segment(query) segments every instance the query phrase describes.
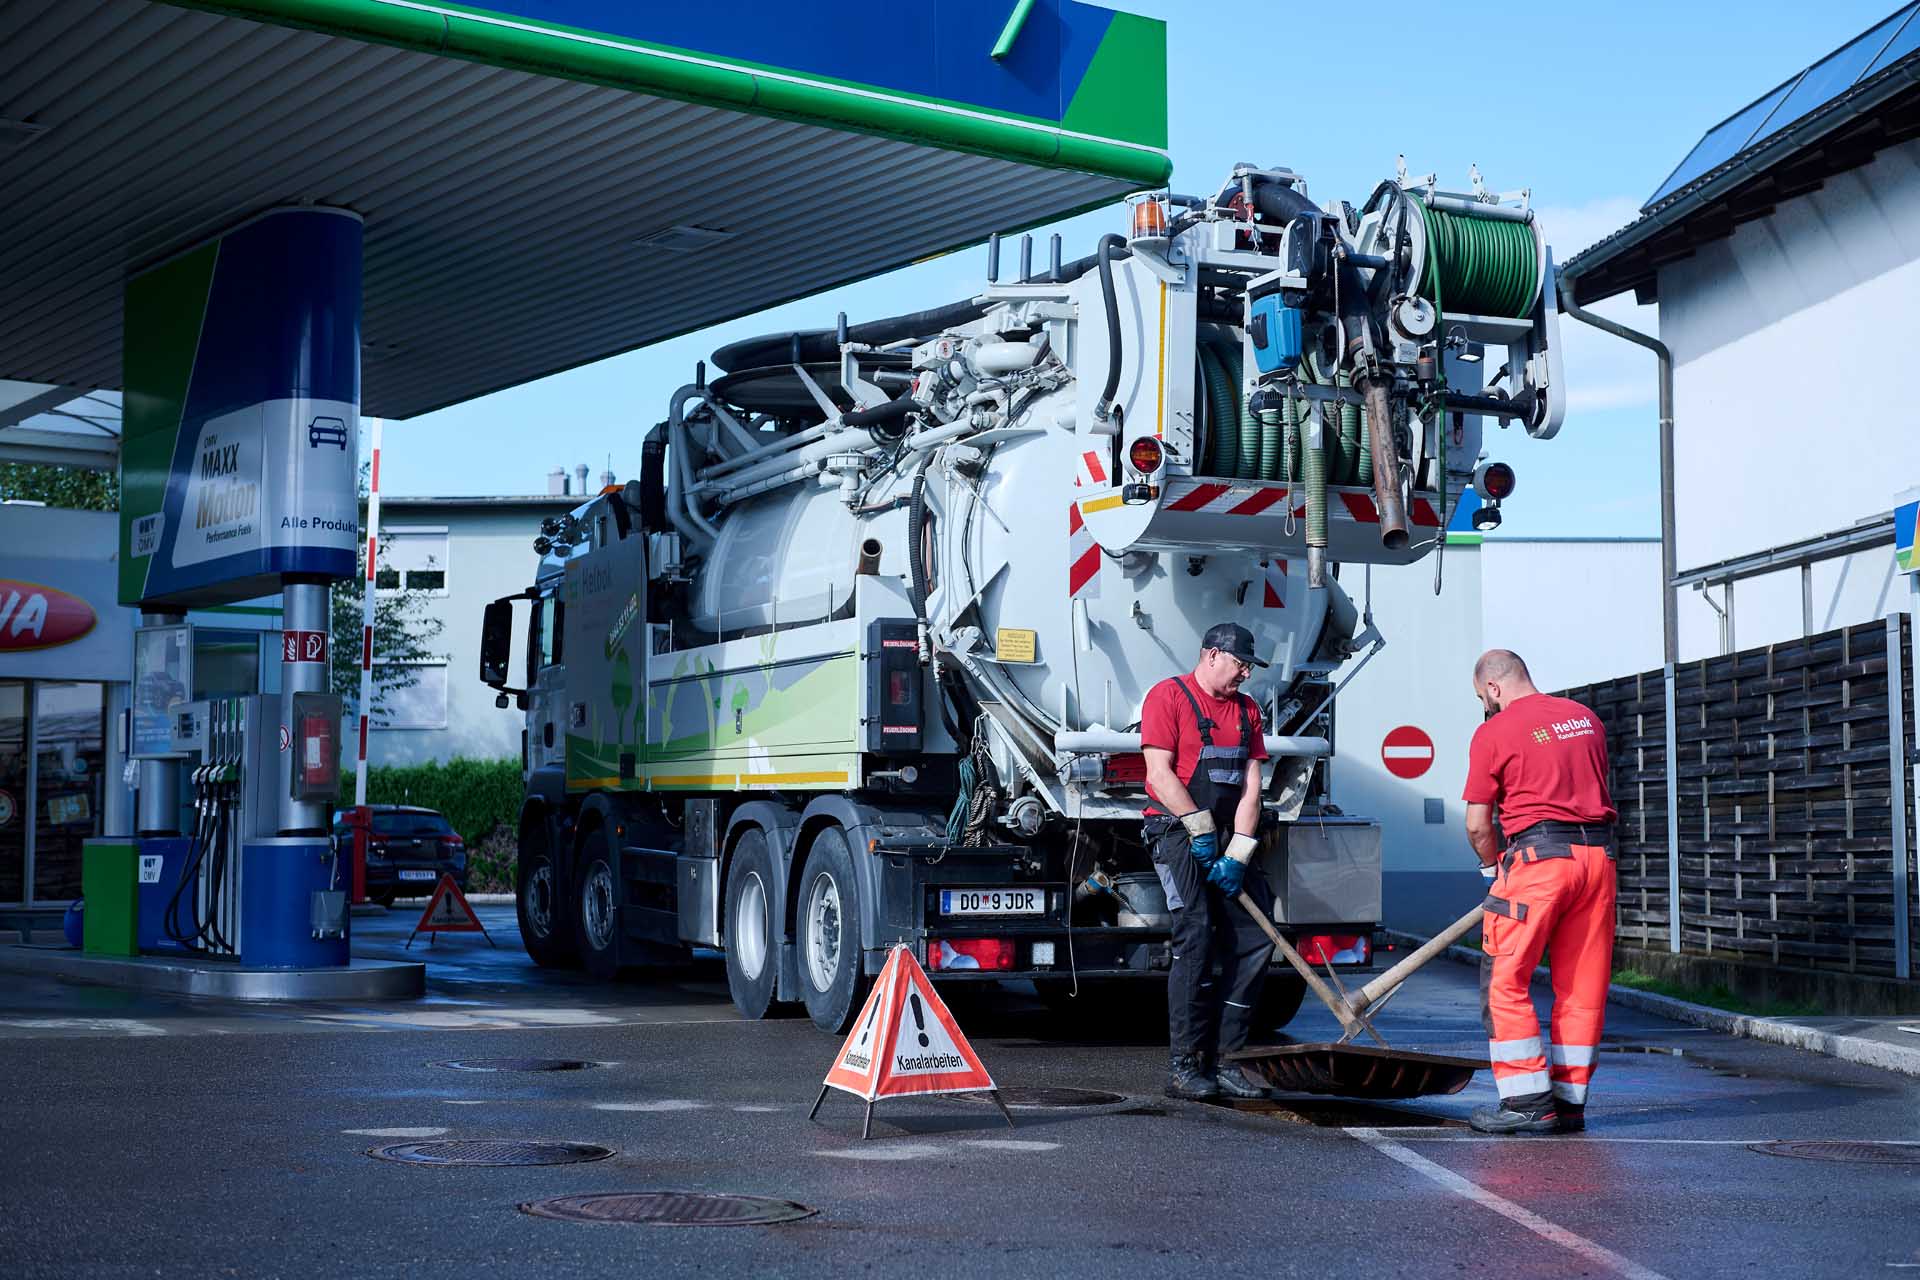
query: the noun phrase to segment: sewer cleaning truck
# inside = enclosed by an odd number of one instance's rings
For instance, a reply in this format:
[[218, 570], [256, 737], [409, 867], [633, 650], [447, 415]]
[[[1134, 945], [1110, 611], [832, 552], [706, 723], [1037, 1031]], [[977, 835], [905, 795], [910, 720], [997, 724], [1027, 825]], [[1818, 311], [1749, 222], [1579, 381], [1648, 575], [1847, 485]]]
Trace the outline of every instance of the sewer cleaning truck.
[[[485, 610], [480, 678], [527, 712], [516, 890], [523, 945], [540, 965], [577, 965], [597, 976], [717, 948], [743, 1015], [798, 1001], [823, 1030], [843, 1030], [893, 945], [908, 944], [937, 984], [1029, 979], [1050, 1004], [1140, 1009], [1169, 966], [1169, 908], [1141, 838], [1145, 772], [1137, 721], [1151, 686], [1194, 665], [1207, 626], [1238, 621], [1270, 664], [1245, 684], [1267, 726], [1261, 866], [1275, 889], [1275, 921], [1316, 966], [1367, 966], [1380, 913], [1381, 830], [1326, 799], [1335, 693], [1383, 643], [1362, 589], [1367, 570], [1436, 557], [1462, 493], [1478, 490], [1477, 528], [1497, 522], [1514, 473], [1482, 458], [1482, 425], [1498, 421], [1549, 438], [1563, 418], [1553, 264], [1526, 195], [1443, 190], [1402, 168], [1361, 206], [1315, 203], [1297, 173], [1239, 165], [1211, 197], [1159, 192], [1129, 202], [1126, 227], [1070, 263], [1022, 238], [1017, 270], [1001, 271], [996, 237], [978, 295], [913, 314], [733, 342], [673, 395], [642, 444], [640, 475], [541, 525], [537, 581]], [[1283, 970], [1268, 985], [1265, 1026], [1283, 1024], [1301, 1000], [1300, 980]]]

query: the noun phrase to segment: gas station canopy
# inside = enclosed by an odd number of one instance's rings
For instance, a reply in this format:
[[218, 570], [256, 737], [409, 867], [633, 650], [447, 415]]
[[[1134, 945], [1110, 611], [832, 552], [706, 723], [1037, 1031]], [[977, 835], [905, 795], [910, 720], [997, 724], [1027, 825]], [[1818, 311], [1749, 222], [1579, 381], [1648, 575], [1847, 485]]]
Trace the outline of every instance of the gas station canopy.
[[310, 204], [350, 209], [365, 218], [361, 403], [364, 413], [401, 419], [651, 343], [1162, 184], [1168, 176], [1164, 25], [1068, 0], [943, 0], [879, 8], [856, 0], [716, 0], [672, 7], [603, 0], [498, 0], [489, 9], [398, 0], [262, 0], [184, 5], [128, 0], [10, 0], [0, 21], [0, 379], [72, 389], [47, 404], [122, 385], [122, 301], [129, 276], [274, 206]]

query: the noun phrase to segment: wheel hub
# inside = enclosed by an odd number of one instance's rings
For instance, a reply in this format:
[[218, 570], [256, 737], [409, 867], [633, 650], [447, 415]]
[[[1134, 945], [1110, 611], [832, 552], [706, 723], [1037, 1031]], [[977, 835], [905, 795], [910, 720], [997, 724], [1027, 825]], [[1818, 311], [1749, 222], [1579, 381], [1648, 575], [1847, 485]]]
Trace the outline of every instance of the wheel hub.
[[837, 884], [832, 875], [822, 870], [814, 879], [809, 891], [805, 950], [809, 976], [816, 990], [823, 992], [831, 989], [838, 974], [841, 946], [841, 902]]
[[536, 936], [543, 939], [552, 936], [553, 870], [550, 862], [543, 859], [534, 868], [528, 878], [525, 896], [525, 907], [529, 929]]
[[742, 975], [750, 981], [758, 981], [767, 962], [767, 897], [764, 883], [757, 873], [749, 873], [743, 881], [727, 943], [729, 952], [735, 956]]
[[581, 919], [587, 939], [594, 951], [603, 951], [612, 947], [614, 930], [614, 904], [612, 874], [604, 863], [596, 863], [583, 886]]

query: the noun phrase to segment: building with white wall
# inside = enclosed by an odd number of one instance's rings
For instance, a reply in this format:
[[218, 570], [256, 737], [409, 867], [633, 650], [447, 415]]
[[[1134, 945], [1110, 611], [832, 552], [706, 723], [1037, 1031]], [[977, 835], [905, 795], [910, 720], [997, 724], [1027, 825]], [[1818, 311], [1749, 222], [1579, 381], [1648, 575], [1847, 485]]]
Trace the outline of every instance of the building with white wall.
[[1920, 483], [1920, 443], [1905, 374], [1914, 295], [1920, 288], [1920, 5], [1909, 5], [1710, 129], [1627, 227], [1564, 264], [1561, 282], [1582, 306], [1628, 291], [1659, 306], [1659, 332], [1674, 360], [1675, 546], [1679, 573], [1759, 555], [1786, 544], [1869, 528], [1871, 545], [1851, 554], [1738, 581], [1679, 592], [1678, 612], [1681, 661], [1865, 621], [1911, 607], [1910, 583], [1896, 576], [1889, 536], [1879, 534], [1901, 492]]

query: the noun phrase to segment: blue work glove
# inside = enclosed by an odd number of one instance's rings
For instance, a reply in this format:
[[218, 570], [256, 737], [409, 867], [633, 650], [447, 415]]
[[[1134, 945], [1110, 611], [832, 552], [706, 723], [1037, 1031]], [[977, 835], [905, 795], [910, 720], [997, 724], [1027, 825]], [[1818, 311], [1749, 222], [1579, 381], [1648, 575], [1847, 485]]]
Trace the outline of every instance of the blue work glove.
[[1236, 832], [1230, 841], [1225, 856], [1213, 863], [1208, 872], [1208, 880], [1229, 897], [1237, 897], [1242, 891], [1249, 863], [1257, 850], [1257, 841], [1252, 837]]
[[1189, 834], [1191, 855], [1204, 866], [1211, 865], [1219, 856], [1218, 834], [1212, 814], [1206, 810], [1197, 810], [1181, 816], [1178, 820]]
[[1229, 898], [1238, 896], [1242, 889], [1246, 871], [1245, 865], [1228, 858], [1222, 858], [1212, 864], [1207, 873], [1208, 882], [1220, 888]]

